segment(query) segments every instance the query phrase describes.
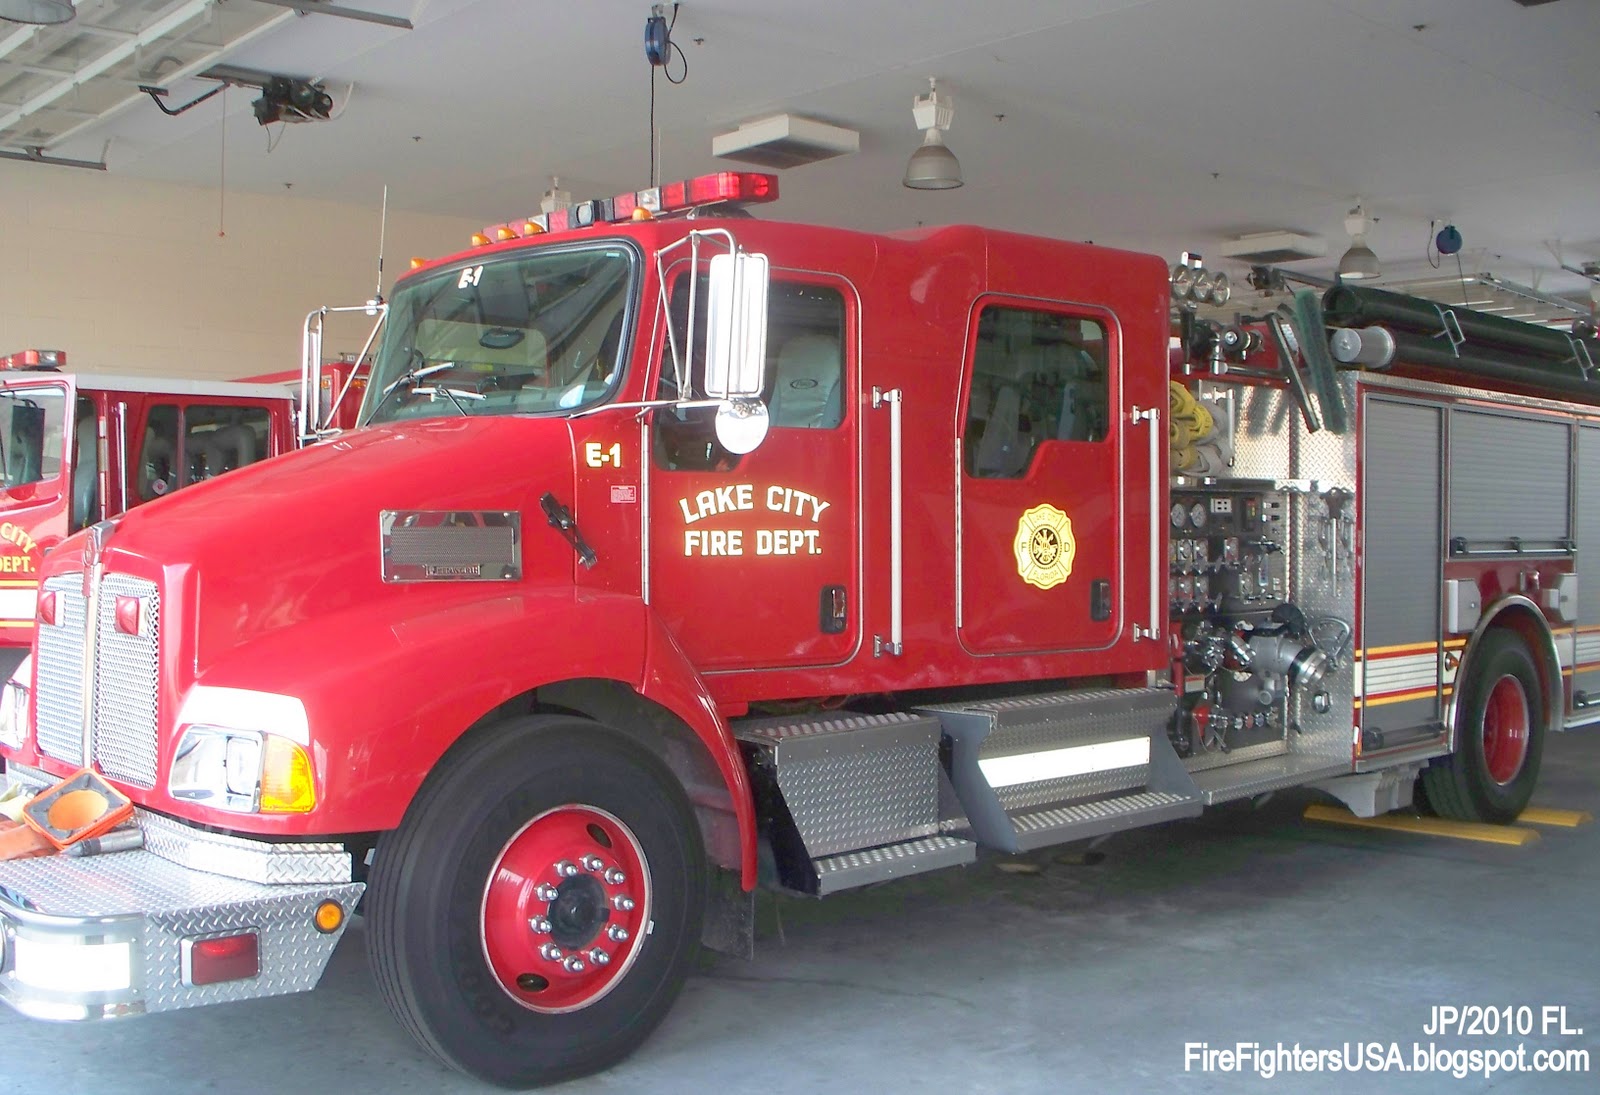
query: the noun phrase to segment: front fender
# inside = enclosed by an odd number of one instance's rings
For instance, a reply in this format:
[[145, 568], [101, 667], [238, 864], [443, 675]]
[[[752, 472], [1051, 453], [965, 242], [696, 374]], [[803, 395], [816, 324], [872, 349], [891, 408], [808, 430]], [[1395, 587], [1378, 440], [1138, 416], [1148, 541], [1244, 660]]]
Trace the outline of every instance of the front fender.
[[575, 599], [571, 590], [517, 591], [462, 604], [459, 589], [416, 590], [404, 616], [397, 619], [392, 603], [336, 614], [276, 632], [234, 650], [202, 675], [199, 684], [293, 695], [305, 704], [320, 804], [306, 815], [240, 815], [170, 801], [151, 804], [202, 822], [242, 831], [295, 835], [351, 833], [395, 828], [426, 776], [466, 730], [499, 706], [540, 686], [578, 678], [617, 680], [678, 717], [700, 739], [722, 776], [740, 835], [742, 876], [752, 886], [755, 872], [754, 807], [737, 746], [700, 676], [655, 613], [634, 596], [584, 593]]

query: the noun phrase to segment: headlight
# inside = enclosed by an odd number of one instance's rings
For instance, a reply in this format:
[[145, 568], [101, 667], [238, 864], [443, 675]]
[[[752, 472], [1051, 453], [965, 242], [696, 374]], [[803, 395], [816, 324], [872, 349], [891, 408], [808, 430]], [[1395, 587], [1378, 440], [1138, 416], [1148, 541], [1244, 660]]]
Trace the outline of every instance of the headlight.
[[177, 723], [184, 728], [168, 778], [168, 791], [173, 797], [239, 813], [305, 813], [316, 806], [315, 780], [309, 754], [309, 728], [303, 703], [295, 696], [201, 685], [192, 688], [179, 713]]
[[303, 745], [278, 735], [254, 731], [205, 726], [189, 726], [181, 737], [169, 774], [168, 791], [175, 798], [239, 813], [304, 813], [316, 806], [314, 779], [308, 753]]
[[8, 681], [0, 689], [0, 746], [16, 749], [23, 744], [29, 729], [31, 701], [31, 693], [27, 683], [31, 675], [31, 654], [24, 658]]

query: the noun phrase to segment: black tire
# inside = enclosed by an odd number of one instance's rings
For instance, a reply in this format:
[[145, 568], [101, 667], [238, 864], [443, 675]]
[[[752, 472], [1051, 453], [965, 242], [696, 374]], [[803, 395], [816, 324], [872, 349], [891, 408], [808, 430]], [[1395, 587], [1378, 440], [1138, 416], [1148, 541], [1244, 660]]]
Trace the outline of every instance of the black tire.
[[[368, 955], [384, 1000], [398, 1021], [441, 1061], [476, 1078], [505, 1087], [525, 1089], [606, 1069], [636, 1049], [671, 1008], [698, 948], [705, 893], [704, 850], [692, 808], [677, 781], [663, 763], [614, 732], [581, 718], [536, 715], [487, 728], [447, 757], [413, 802], [400, 827], [379, 841], [369, 879]], [[533, 1010], [534, 994], [518, 999], [491, 962], [489, 921], [508, 932], [509, 918], [491, 916], [492, 895], [521, 892], [498, 881], [508, 856], [552, 817], [583, 819], [583, 810], [614, 820], [645, 866], [638, 916], [647, 917], [628, 945], [608, 942], [603, 931], [592, 942], [618, 950], [618, 964], [604, 993], [565, 1010]], [[605, 922], [615, 896], [584, 907]], [[568, 956], [587, 955], [590, 943], [569, 943]], [[572, 880], [595, 889], [600, 876]], [[538, 970], [564, 981], [553, 965]], [[605, 969], [591, 960], [589, 978]]]
[[[1496, 630], [1483, 635], [1469, 662], [1470, 675], [1458, 685], [1455, 753], [1433, 760], [1420, 777], [1427, 805], [1440, 816], [1452, 819], [1506, 824], [1515, 820], [1528, 804], [1537, 783], [1545, 734], [1546, 710], [1540, 673], [1523, 639], [1508, 630]], [[1515, 730], [1519, 719], [1526, 724], [1522, 733]]]

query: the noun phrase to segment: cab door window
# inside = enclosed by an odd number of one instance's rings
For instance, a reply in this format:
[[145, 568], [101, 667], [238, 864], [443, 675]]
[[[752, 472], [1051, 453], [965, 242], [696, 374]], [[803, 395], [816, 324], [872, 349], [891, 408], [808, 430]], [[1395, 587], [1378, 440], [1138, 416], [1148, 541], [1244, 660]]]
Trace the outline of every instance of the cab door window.
[[269, 456], [270, 416], [267, 408], [224, 404], [154, 405], [148, 413], [139, 466], [139, 494], [147, 501], [194, 482], [202, 481]]
[[3, 486], [14, 487], [40, 482], [58, 477], [62, 471], [65, 427], [66, 393], [60, 387], [0, 389], [0, 468], [3, 472]]
[[996, 306], [984, 308], [979, 317], [963, 445], [965, 473], [978, 478], [1020, 478], [1026, 472], [1039, 445], [1045, 441], [1100, 442], [1106, 437], [1108, 422], [1108, 353], [1105, 327], [1096, 319], [1040, 310]]
[[[836, 430], [844, 421], [845, 303], [838, 289], [804, 282], [774, 280], [769, 287], [766, 386], [762, 397], [769, 407], [770, 428]], [[656, 462], [665, 469], [732, 469], [739, 460], [715, 441], [713, 408], [666, 409], [656, 413]], [[706, 281], [702, 277], [697, 294], [699, 304], [693, 359], [685, 364], [691, 392], [703, 391]], [[664, 346], [656, 399], [670, 400], [687, 396], [678, 391], [670, 346]], [[677, 333], [684, 330], [688, 307], [688, 280], [680, 277], [671, 295], [669, 320]]]

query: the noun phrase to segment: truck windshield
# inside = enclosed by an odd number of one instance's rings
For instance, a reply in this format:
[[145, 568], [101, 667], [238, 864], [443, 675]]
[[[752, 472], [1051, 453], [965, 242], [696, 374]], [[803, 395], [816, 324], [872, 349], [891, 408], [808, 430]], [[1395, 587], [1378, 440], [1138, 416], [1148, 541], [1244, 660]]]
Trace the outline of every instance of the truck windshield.
[[382, 422], [421, 417], [571, 412], [607, 399], [619, 385], [625, 328], [637, 263], [630, 249], [615, 246], [524, 252], [448, 269], [408, 283], [396, 291], [365, 399], [363, 422]]

